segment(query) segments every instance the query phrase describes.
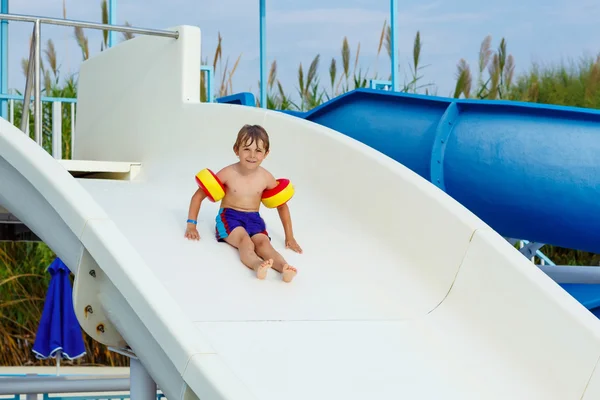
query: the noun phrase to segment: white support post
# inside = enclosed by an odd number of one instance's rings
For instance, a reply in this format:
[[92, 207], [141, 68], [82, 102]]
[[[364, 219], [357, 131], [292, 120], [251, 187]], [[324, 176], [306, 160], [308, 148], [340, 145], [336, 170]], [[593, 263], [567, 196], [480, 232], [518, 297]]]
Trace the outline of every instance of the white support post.
[[130, 359], [130, 396], [131, 400], [155, 400], [156, 398], [157, 386], [153, 379], [149, 374], [139, 359], [132, 357]]
[[52, 104], [52, 154], [54, 158], [58, 159], [62, 159], [62, 103], [59, 101], [54, 101]]

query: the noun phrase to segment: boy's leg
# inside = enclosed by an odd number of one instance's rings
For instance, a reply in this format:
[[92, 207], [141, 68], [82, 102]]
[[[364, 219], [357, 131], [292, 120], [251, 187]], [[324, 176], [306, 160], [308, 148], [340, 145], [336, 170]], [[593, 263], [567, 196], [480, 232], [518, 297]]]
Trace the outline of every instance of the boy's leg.
[[281, 254], [274, 249], [267, 235], [260, 233], [252, 236], [251, 241], [253, 242], [256, 254], [257, 254], [264, 259], [269, 259], [273, 260], [272, 268], [281, 273], [284, 281], [289, 282], [294, 278], [298, 271], [294, 267], [290, 266]]
[[246, 231], [243, 227], [236, 227], [224, 240], [230, 245], [238, 249], [241, 261], [245, 265], [256, 272], [257, 278], [264, 279], [268, 271], [271, 267], [274, 259], [264, 258], [264, 261], [258, 257], [255, 251], [255, 246], [253, 242]]

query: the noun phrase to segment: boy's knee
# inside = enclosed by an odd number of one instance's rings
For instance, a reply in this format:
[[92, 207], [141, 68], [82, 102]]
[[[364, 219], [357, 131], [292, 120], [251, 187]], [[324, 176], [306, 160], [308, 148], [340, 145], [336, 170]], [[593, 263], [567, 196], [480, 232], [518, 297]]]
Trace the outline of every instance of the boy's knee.
[[254, 246], [258, 249], [264, 249], [269, 247], [270, 245], [268, 238], [263, 235], [257, 235], [253, 240]]
[[242, 246], [246, 249], [250, 250], [254, 250], [255, 249], [255, 245], [254, 243], [249, 236], [247, 236], [243, 238], [241, 242], [241, 246]]

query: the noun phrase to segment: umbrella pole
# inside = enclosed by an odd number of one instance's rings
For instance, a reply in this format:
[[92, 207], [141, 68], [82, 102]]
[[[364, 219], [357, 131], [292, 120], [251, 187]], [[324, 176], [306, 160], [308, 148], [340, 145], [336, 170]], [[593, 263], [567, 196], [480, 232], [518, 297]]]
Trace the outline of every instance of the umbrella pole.
[[62, 351], [59, 350], [57, 353], [56, 358], [57, 366], [56, 375], [59, 376], [60, 374], [60, 361], [62, 357]]

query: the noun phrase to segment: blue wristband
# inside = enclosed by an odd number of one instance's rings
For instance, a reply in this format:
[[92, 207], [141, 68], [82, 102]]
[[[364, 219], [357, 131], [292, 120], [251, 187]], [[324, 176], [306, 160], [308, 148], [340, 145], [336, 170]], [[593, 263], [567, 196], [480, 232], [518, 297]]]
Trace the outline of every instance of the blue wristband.
[[188, 218], [187, 223], [190, 223], [197, 224], [197, 221], [195, 220], [189, 219]]

